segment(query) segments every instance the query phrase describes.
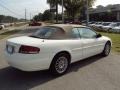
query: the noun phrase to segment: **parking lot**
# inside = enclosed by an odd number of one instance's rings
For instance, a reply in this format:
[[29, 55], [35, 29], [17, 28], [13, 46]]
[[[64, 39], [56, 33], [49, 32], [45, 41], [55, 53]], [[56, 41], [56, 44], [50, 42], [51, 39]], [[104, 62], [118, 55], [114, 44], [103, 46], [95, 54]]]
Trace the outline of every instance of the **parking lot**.
[[[57, 77], [50, 75], [48, 71], [29, 72], [23, 72], [15, 69], [9, 66], [5, 60], [6, 59], [4, 55], [5, 43], [6, 39], [4, 39], [0, 40], [0, 90], [9, 90], [7, 89], [14, 90], [29, 90], [27, 89], [36, 90], [120, 90], [120, 69], [119, 71], [120, 65], [120, 56], [113, 53], [112, 53], [107, 57], [102, 57], [99, 55], [86, 59], [77, 63], [72, 64], [68, 73], [62, 76], [58, 77]], [[25, 35], [29, 34], [35, 31], [36, 30], [30, 29], [32, 30], [26, 30], [12, 36], [8, 37], [8, 38], [16, 36]]]
[[107, 32], [118, 33], [120, 33], [120, 22], [89, 22], [89, 26], [95, 29], [95, 30]]

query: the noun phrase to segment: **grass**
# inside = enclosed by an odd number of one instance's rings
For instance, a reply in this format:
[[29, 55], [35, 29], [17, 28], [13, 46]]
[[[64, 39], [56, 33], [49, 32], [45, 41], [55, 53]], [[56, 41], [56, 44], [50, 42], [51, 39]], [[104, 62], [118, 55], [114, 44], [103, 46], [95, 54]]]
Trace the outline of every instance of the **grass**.
[[15, 34], [19, 32], [19, 30], [13, 30], [11, 31], [5, 32], [1, 34], [0, 35], [0, 40], [5, 38], [11, 35]]
[[103, 32], [98, 32], [104, 36], [107, 36], [112, 39], [112, 51], [115, 52], [119, 53], [120, 55], [120, 34], [111, 33]]

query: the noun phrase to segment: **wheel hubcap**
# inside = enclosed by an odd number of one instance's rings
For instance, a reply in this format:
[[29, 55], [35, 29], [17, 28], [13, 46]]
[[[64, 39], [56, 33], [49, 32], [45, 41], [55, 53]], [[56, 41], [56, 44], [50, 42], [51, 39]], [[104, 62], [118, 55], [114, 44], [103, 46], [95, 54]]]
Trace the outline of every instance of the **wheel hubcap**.
[[61, 57], [57, 59], [55, 67], [57, 72], [60, 73], [61, 73], [65, 72], [68, 66], [68, 61], [66, 57]]

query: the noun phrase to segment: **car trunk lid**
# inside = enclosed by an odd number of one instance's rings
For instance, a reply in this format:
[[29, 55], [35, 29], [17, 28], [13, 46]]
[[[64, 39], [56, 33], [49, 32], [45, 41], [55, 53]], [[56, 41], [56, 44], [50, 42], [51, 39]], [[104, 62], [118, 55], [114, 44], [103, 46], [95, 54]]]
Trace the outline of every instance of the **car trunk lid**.
[[41, 45], [43, 41], [44, 43], [44, 40], [39, 38], [35, 38], [27, 36], [20, 36], [22, 37], [18, 37], [12, 38], [7, 40], [6, 45], [6, 50], [8, 53], [12, 53], [19, 52], [19, 50], [22, 44], [23, 45], [36, 47], [40, 45], [40, 43]]

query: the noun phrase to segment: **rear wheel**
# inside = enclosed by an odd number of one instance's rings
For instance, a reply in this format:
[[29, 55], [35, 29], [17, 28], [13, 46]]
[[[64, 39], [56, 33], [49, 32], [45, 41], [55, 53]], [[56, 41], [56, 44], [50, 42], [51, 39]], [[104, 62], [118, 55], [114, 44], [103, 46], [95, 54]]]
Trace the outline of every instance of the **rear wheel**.
[[104, 49], [102, 53], [103, 56], [108, 56], [111, 50], [111, 43], [109, 42], [108, 41], [105, 45]]
[[50, 70], [52, 73], [53, 74], [58, 75], [62, 75], [66, 73], [69, 67], [70, 61], [69, 63], [70, 59], [69, 55], [64, 53], [59, 53], [61, 54], [56, 55], [53, 60], [51, 65]]

